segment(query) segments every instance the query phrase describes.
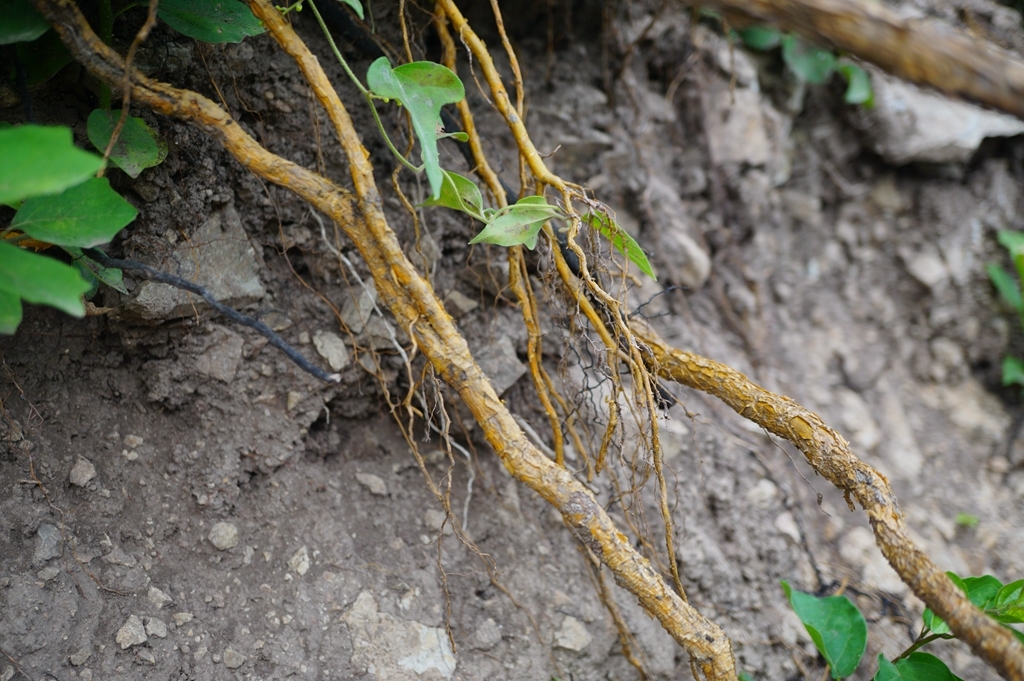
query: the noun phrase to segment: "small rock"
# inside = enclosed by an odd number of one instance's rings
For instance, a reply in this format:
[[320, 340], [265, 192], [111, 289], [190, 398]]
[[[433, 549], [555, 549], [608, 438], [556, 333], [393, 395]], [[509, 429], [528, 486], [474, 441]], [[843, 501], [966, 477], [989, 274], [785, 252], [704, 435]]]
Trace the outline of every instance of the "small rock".
[[150, 617], [146, 617], [144, 620], [145, 633], [149, 636], [160, 638], [166, 638], [168, 631], [166, 623], [159, 619]]
[[190, 612], [178, 612], [173, 615], [172, 618], [176, 626], [180, 627], [192, 621], [193, 619], [193, 614]]
[[444, 527], [444, 534], [448, 536], [452, 535], [454, 531], [451, 522], [445, 523], [446, 514], [442, 511], [437, 509], [431, 508], [424, 513], [423, 520], [426, 527], [436, 532], [441, 530], [442, 526]]
[[288, 561], [288, 567], [301, 576], [306, 574], [310, 567], [310, 558], [307, 547], [303, 545]]
[[60, 555], [60, 544], [62, 540], [62, 536], [59, 530], [51, 524], [44, 523], [39, 526], [37, 533], [37, 543], [33, 558], [33, 563], [39, 564]]
[[769, 480], [765, 478], [762, 479], [745, 493], [746, 499], [755, 507], [761, 509], [765, 509], [772, 505], [777, 497], [778, 491], [776, 485]]
[[298, 343], [301, 345], [308, 345], [310, 342], [310, 338], [309, 333], [305, 331], [301, 331], [299, 334]]
[[116, 635], [116, 642], [120, 644], [121, 649], [126, 649], [132, 646], [144, 643], [148, 640], [142, 621], [135, 615], [131, 615], [119, 630]]
[[13, 666], [6, 665], [0, 673], [0, 681], [9, 681], [14, 676], [15, 670]]
[[289, 391], [287, 394], [286, 406], [288, 411], [292, 410], [300, 403], [304, 396], [300, 393], [295, 391]]
[[37, 573], [37, 577], [41, 580], [45, 582], [50, 580], [56, 577], [60, 572], [59, 568], [53, 567], [48, 567], [41, 570]]
[[508, 336], [499, 334], [494, 338], [475, 338], [470, 340], [470, 348], [480, 367], [489, 379], [497, 394], [501, 395], [527, 373], [528, 369], [518, 358], [513, 342]]
[[948, 269], [938, 252], [932, 247], [927, 247], [919, 253], [910, 253], [902, 249], [899, 254], [909, 273], [922, 284], [933, 290], [940, 288], [946, 281], [949, 275]]
[[238, 529], [234, 524], [225, 522], [217, 522], [211, 529], [208, 535], [209, 541], [218, 549], [223, 551], [233, 548], [239, 544], [239, 533]]
[[195, 365], [198, 372], [226, 383], [233, 381], [241, 361], [243, 352], [244, 340], [240, 335], [229, 329], [218, 326], [213, 326], [213, 339], [209, 347], [195, 359]]
[[137, 656], [140, 660], [149, 664], [155, 664], [156, 661], [154, 656], [151, 651], [145, 648], [142, 648], [137, 651]]
[[998, 474], [1006, 474], [1011, 468], [1011, 463], [1007, 458], [1000, 456], [995, 456], [988, 461], [988, 467], [991, 472]]
[[83, 458], [79, 458], [70, 472], [70, 483], [76, 486], [83, 487], [91, 480], [96, 477], [97, 472], [94, 465], [88, 460]]
[[129, 461], [135, 461], [139, 458], [139, 454], [136, 450], [132, 450], [124, 449], [121, 454]]
[[369, 490], [373, 494], [379, 496], [387, 496], [387, 489], [386, 484], [382, 478], [374, 474], [364, 473], [357, 473], [356, 476], [357, 481]]
[[583, 650], [591, 643], [592, 637], [584, 624], [572, 616], [567, 616], [563, 621], [561, 626], [555, 635], [555, 647], [578, 652]]
[[110, 564], [119, 565], [130, 568], [137, 566], [137, 561], [134, 557], [126, 553], [120, 546], [115, 546], [110, 552], [103, 557], [104, 561]]
[[474, 634], [474, 648], [482, 650], [489, 650], [502, 640], [502, 634], [501, 629], [492, 618], [487, 618], [480, 626]]
[[788, 537], [795, 543], [799, 544], [801, 539], [800, 530], [793, 516], [789, 511], [785, 511], [778, 516], [774, 521], [774, 525], [780, 532]]
[[453, 289], [447, 295], [445, 301], [446, 307], [454, 317], [460, 317], [476, 309], [480, 305], [477, 301], [463, 294], [457, 290]]
[[148, 591], [147, 598], [149, 602], [156, 610], [160, 610], [165, 606], [171, 603], [172, 601], [171, 597], [161, 590], [159, 588], [151, 586]]
[[365, 287], [361, 287], [357, 284], [352, 288], [342, 307], [340, 315], [343, 322], [352, 334], [360, 334], [373, 313], [377, 298], [376, 290], [372, 281], [367, 281]]
[[69, 656], [69, 661], [74, 666], [80, 666], [84, 664], [91, 655], [91, 651], [88, 647], [84, 647]]
[[123, 442], [125, 446], [130, 449], [136, 449], [141, 446], [144, 442], [144, 438], [136, 435], [129, 434], [125, 436]]
[[235, 669], [240, 667], [246, 660], [246, 656], [230, 648], [226, 648], [223, 653], [223, 664], [230, 669]]
[[336, 333], [325, 331], [319, 331], [314, 334], [313, 342], [317, 351], [328, 363], [332, 370], [339, 371], [347, 365], [349, 361], [349, 353], [342, 339]]

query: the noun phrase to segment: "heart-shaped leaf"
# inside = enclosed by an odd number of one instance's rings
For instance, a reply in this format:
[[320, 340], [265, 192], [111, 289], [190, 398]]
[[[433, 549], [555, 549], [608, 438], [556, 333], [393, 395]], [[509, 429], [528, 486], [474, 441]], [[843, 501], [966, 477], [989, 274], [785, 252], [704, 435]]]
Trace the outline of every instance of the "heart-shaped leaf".
[[467, 178], [451, 171], [442, 170], [443, 178], [441, 193], [437, 199], [431, 198], [423, 202], [422, 206], [443, 206], [466, 213], [483, 222], [488, 221], [483, 212], [483, 201], [482, 196], [477, 185]]
[[85, 248], [107, 243], [122, 229], [136, 217], [137, 210], [110, 188], [107, 178], [94, 178], [54, 196], [27, 199], [15, 216], [11, 226], [38, 240], [61, 246], [75, 246]]
[[437, 131], [441, 124], [440, 111], [443, 105], [461, 101], [465, 95], [464, 87], [457, 75], [445, 66], [430, 62], [413, 62], [393, 68], [386, 57], [381, 57], [372, 63], [367, 72], [367, 84], [374, 94], [382, 98], [398, 100], [406, 107], [412, 120], [413, 129], [420, 144], [421, 156], [431, 188], [431, 197], [436, 199], [441, 195], [443, 179], [437, 146]]
[[562, 212], [558, 207], [548, 204], [543, 196], [530, 196], [522, 198], [515, 204], [495, 213], [488, 225], [471, 240], [469, 244], [488, 243], [507, 247], [521, 244], [532, 250], [536, 245], [539, 233], [544, 223], [553, 218], [563, 216]]
[[[166, 158], [168, 151], [167, 145], [141, 118], [127, 116], [110, 156], [111, 160], [132, 178], [137, 178], [144, 169], [158, 165]], [[102, 152], [106, 147], [121, 115], [119, 110], [108, 111], [98, 108], [90, 114], [87, 124], [87, 134], [93, 145]]]
[[609, 240], [615, 248], [621, 252], [643, 272], [656, 281], [656, 276], [645, 253], [633, 237], [624, 230], [609, 216], [603, 213], [590, 213], [585, 216], [584, 220]]
[[259, 35], [265, 31], [263, 25], [252, 13], [247, 5], [236, 0], [160, 0], [158, 12], [159, 17], [175, 30], [189, 37], [208, 43], [238, 43], [248, 36]]
[[0, 3], [0, 45], [32, 41], [43, 35], [51, 27], [28, 0], [6, 0]]
[[80, 183], [92, 176], [103, 165], [100, 157], [73, 147], [71, 129], [66, 127], [44, 127], [31, 124], [0, 129], [0, 157], [3, 161], [0, 165], [0, 203], [10, 204], [27, 198], [57, 193], [69, 187]]
[[831, 75], [836, 66], [836, 59], [834, 54], [828, 50], [824, 50], [794, 35], [790, 34], [784, 37], [782, 41], [782, 51], [784, 60], [794, 74], [803, 80], [813, 84], [821, 84], [826, 82]]
[[942, 660], [930, 654], [918, 652], [914, 652], [904, 659], [900, 660], [894, 664], [886, 660], [883, 656], [879, 654], [879, 669], [872, 681], [963, 681], [952, 673]]
[[794, 610], [804, 625], [816, 646], [829, 665], [834, 679], [839, 679], [852, 675], [865, 651], [867, 639], [867, 625], [862, 615], [850, 600], [844, 596], [818, 598], [810, 594], [791, 589], [787, 582], [781, 581], [783, 588]]
[[[91, 287], [74, 268], [50, 258], [27, 251], [0, 241], [0, 291], [17, 296], [29, 302], [50, 305], [76, 317], [84, 316], [84, 306], [80, 297]], [[9, 320], [12, 308], [9, 297], [4, 304]]]

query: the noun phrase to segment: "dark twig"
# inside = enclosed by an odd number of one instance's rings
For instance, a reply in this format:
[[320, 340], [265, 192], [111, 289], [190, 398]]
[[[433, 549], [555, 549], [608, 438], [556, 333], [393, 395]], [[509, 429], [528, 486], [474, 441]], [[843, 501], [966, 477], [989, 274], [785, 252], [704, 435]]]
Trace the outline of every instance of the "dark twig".
[[328, 373], [314, 365], [293, 347], [286, 342], [263, 322], [243, 314], [221, 303], [206, 288], [194, 283], [135, 261], [111, 258], [98, 249], [82, 249], [85, 255], [105, 266], [127, 270], [140, 274], [143, 278], [165, 284], [194, 293], [200, 296], [214, 309], [225, 316], [238, 323], [253, 329], [265, 337], [274, 346], [283, 352], [289, 359], [303, 370], [324, 382], [337, 383], [342, 379], [340, 373]]

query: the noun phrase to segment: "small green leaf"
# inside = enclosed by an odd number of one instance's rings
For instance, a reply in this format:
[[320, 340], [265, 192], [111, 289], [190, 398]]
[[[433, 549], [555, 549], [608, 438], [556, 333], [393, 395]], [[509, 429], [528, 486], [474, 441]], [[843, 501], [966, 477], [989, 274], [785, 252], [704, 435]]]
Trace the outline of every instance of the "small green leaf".
[[0, 202], [9, 204], [27, 198], [57, 193], [90, 178], [102, 165], [102, 158], [74, 147], [70, 127], [45, 127], [33, 125], [22, 126], [0, 129], [0, 157], [3, 161], [0, 165]]
[[873, 681], [901, 681], [902, 677], [897, 667], [889, 661], [881, 654], [878, 654], [878, 670], [873, 678]]
[[483, 201], [482, 196], [477, 185], [467, 178], [451, 171], [442, 170], [443, 178], [442, 189], [439, 197], [427, 199], [421, 206], [443, 206], [466, 213], [483, 222], [489, 222], [483, 212]]
[[999, 621], [1005, 624], [1018, 623], [1024, 623], [1024, 580], [1018, 580], [1002, 587], [997, 593], [990, 607], [989, 613]]
[[819, 651], [829, 665], [834, 679], [840, 679], [852, 675], [865, 651], [867, 639], [867, 626], [862, 614], [846, 596], [835, 596], [820, 598], [792, 589], [786, 581], [781, 581], [783, 588], [794, 610], [803, 623]]
[[758, 51], [767, 51], [779, 46], [782, 40], [782, 36], [781, 32], [774, 28], [762, 26], [752, 26], [738, 31], [739, 35], [745, 46]]
[[992, 283], [997, 290], [1004, 301], [1020, 314], [1024, 314], [1024, 301], [1022, 298], [1020, 285], [1000, 266], [993, 263], [986, 264], [986, 270]]
[[33, 41], [43, 35], [50, 27], [44, 18], [39, 14], [28, 0], [0, 0], [0, 45]]
[[110, 188], [108, 178], [94, 178], [54, 196], [27, 199], [12, 221], [11, 226], [38, 240], [61, 246], [91, 247], [109, 242], [115, 235], [136, 217], [137, 210]]
[[984, 610], [992, 603], [999, 591], [1004, 586], [998, 579], [990, 575], [986, 575], [978, 577], [967, 577], [962, 580], [965, 587], [969, 600], [980, 609]]
[[656, 276], [645, 253], [633, 237], [624, 230], [607, 214], [594, 212], [586, 215], [584, 221], [599, 232], [612, 243], [614, 247], [622, 253], [644, 273], [656, 281]]
[[420, 143], [421, 156], [431, 188], [431, 197], [436, 199], [440, 195], [443, 179], [437, 147], [437, 130], [441, 123], [440, 110], [443, 105], [461, 101], [465, 95], [464, 86], [456, 74], [442, 65], [430, 62], [413, 62], [392, 68], [387, 57], [381, 57], [372, 63], [367, 72], [367, 84], [374, 94], [380, 97], [398, 100], [406, 107], [412, 120], [413, 129]]
[[955, 523], [961, 526], [971, 528], [977, 527], [980, 521], [978, 516], [968, 513], [960, 512], [955, 515]]
[[159, 17], [175, 30], [197, 40], [210, 43], [237, 43], [249, 36], [259, 35], [266, 30], [245, 4], [236, 0], [161, 0], [158, 11]]
[[738, 681], [753, 681], [752, 677], [746, 672], [740, 672], [738, 675]]
[[49, 80], [73, 60], [56, 31], [50, 30], [32, 42], [16, 44], [16, 51], [19, 59], [25, 68], [26, 84], [30, 87], [34, 87]]
[[939, 658], [927, 653], [915, 652], [895, 664], [900, 676], [894, 678], [902, 681], [960, 681]]
[[76, 265], [80, 270], [85, 269], [100, 282], [107, 285], [121, 293], [127, 295], [128, 292], [123, 283], [123, 274], [121, 270], [116, 268], [105, 268], [100, 264], [88, 257], [84, 255], [82, 249], [74, 247], [61, 247], [73, 257]]
[[844, 101], [848, 104], [862, 104], [869, 108], [874, 106], [874, 95], [870, 77], [866, 71], [857, 65], [846, 61], [838, 63], [837, 69], [845, 78], [848, 84], [844, 96]]
[[522, 244], [532, 250], [536, 245], [539, 233], [545, 221], [563, 215], [560, 209], [547, 203], [543, 196], [529, 196], [521, 199], [515, 204], [497, 212], [483, 230], [474, 237], [469, 244], [488, 243], [507, 247]]
[[[168, 151], [167, 145], [141, 118], [127, 116], [110, 156], [110, 160], [133, 178], [137, 178], [143, 169], [158, 165], [166, 158]], [[96, 109], [90, 114], [87, 124], [87, 134], [93, 145], [102, 152], [106, 149], [121, 114], [120, 110], [107, 111], [102, 109]]]
[[88, 284], [73, 267], [44, 256], [26, 251], [9, 244], [0, 242], [0, 291], [15, 295], [29, 302], [50, 305], [76, 317], [83, 317], [85, 308], [80, 297], [90, 288]]
[[364, 13], [362, 5], [360, 0], [337, 0], [340, 2], [352, 8], [360, 19], [364, 19]]
[[459, 131], [461, 132], [444, 133], [444, 132], [437, 134], [437, 139], [450, 138], [463, 143], [468, 142], [469, 138], [467, 133]]
[[832, 52], [819, 48], [795, 35], [789, 34], [782, 39], [782, 51], [784, 60], [794, 74], [801, 79], [813, 84], [821, 84], [826, 82], [831, 75], [836, 66], [836, 58]]
[[19, 295], [1, 290], [0, 291], [0, 334], [9, 335], [14, 334], [22, 319], [22, 308]]
[[1002, 383], [1004, 386], [1015, 385], [1020, 385], [1024, 386], [1024, 361], [1011, 356], [1008, 356], [1003, 359], [1002, 366]]
[[1007, 248], [1015, 265], [1019, 277], [1024, 281], [1024, 232], [1009, 230], [1003, 230], [999, 232], [997, 237], [1000, 244]]

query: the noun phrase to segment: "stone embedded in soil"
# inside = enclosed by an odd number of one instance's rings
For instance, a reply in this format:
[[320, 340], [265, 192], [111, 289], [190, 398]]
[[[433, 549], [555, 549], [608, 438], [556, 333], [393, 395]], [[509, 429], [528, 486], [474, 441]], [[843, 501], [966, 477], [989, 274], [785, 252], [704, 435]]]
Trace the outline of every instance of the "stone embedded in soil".
[[288, 561], [289, 568], [301, 576], [305, 575], [309, 570], [311, 563], [307, 546], [302, 546]]
[[502, 640], [502, 634], [501, 629], [492, 618], [487, 618], [478, 628], [474, 634], [473, 647], [480, 650], [489, 650]]
[[241, 666], [246, 660], [246, 656], [230, 648], [226, 648], [223, 653], [223, 664], [230, 669], [235, 669]]
[[137, 651], [137, 656], [140, 660], [149, 664], [155, 664], [156, 660], [154, 655], [148, 649], [142, 648]]
[[125, 446], [130, 449], [136, 449], [141, 446], [144, 442], [144, 438], [140, 436], [130, 434], [125, 436], [123, 442]]
[[350, 290], [342, 307], [340, 314], [343, 322], [351, 333], [358, 334], [363, 330], [373, 313], [377, 298], [375, 287], [372, 281], [365, 281], [365, 286], [360, 286], [356, 282]]
[[180, 627], [192, 621], [193, 619], [193, 613], [189, 612], [178, 612], [173, 615], [172, 618], [176, 626]]
[[97, 473], [94, 465], [88, 460], [80, 457], [76, 462], [70, 473], [69, 480], [72, 485], [83, 487], [90, 481], [95, 478]]
[[84, 664], [91, 655], [91, 650], [87, 647], [83, 647], [69, 656], [69, 661], [72, 666], [80, 666]]
[[115, 640], [120, 646], [122, 650], [137, 645], [144, 643], [148, 640], [143, 623], [137, 615], [131, 615], [117, 633]]
[[233, 548], [239, 544], [239, 532], [237, 526], [231, 523], [223, 522], [217, 522], [211, 529], [208, 535], [209, 540], [218, 550], [227, 550]]
[[195, 359], [196, 370], [200, 373], [224, 382], [229, 383], [233, 380], [237, 372], [242, 356], [244, 340], [240, 335], [229, 329], [213, 325], [213, 341], [209, 347]]
[[363, 473], [357, 473], [355, 477], [359, 483], [368, 489], [373, 495], [382, 496], [387, 496], [387, 489], [385, 481], [375, 474]]
[[42, 523], [37, 530], [37, 542], [35, 551], [33, 557], [33, 563], [38, 564], [59, 556], [60, 554], [60, 543], [62, 539], [60, 531], [54, 526], [47, 523]]
[[345, 367], [349, 361], [349, 354], [344, 342], [337, 334], [327, 331], [317, 331], [313, 338], [314, 345], [318, 353], [326, 360], [333, 371], [339, 371]]
[[168, 631], [166, 623], [159, 619], [150, 617], [146, 617], [144, 620], [144, 625], [145, 631], [148, 636], [159, 638], [166, 638]]
[[41, 570], [37, 573], [37, 577], [44, 582], [52, 579], [59, 575], [60, 571], [57, 567], [48, 567]]
[[555, 638], [554, 642], [556, 647], [577, 652], [581, 651], [587, 647], [592, 641], [592, 637], [584, 624], [572, 616], [567, 616], [563, 621], [559, 629], [555, 634]]
[[453, 289], [447, 295], [445, 299], [445, 306], [452, 315], [457, 318], [462, 316], [476, 309], [480, 305], [477, 301], [465, 295], [457, 290]]
[[800, 544], [801, 536], [800, 530], [791, 512], [785, 511], [775, 518], [774, 524], [775, 528], [790, 539], [796, 544]]
[[157, 587], [151, 586], [148, 591], [147, 596], [148, 601], [156, 610], [160, 610], [165, 606], [171, 603], [172, 601], [171, 597]]

